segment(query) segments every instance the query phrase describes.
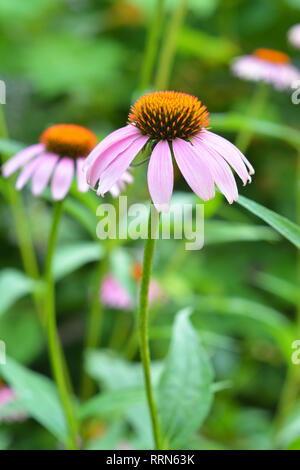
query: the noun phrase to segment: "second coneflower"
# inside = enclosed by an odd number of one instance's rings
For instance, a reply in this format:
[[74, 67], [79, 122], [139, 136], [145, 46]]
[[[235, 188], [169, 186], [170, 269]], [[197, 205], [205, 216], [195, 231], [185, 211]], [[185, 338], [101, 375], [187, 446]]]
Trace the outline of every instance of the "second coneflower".
[[232, 70], [235, 75], [243, 79], [258, 82], [263, 82], [271, 85], [278, 90], [283, 90], [291, 88], [293, 84], [293, 82], [300, 79], [300, 71], [292, 64], [288, 55], [280, 51], [264, 48], [259, 48], [249, 55], [245, 55], [235, 58], [232, 64]]
[[88, 188], [82, 167], [84, 159], [95, 146], [97, 142], [96, 136], [89, 130], [81, 126], [70, 124], [57, 124], [46, 129], [40, 137], [40, 142], [30, 146], [21, 151], [6, 162], [3, 166], [2, 172], [4, 177], [8, 177], [17, 170], [21, 169], [16, 182], [16, 189], [21, 190], [31, 179], [31, 185], [32, 193], [37, 196], [41, 194], [51, 179], [51, 191], [53, 200], [61, 200], [67, 195], [75, 173], [77, 177], [77, 187], [80, 192], [86, 192]]
[[233, 168], [245, 184], [251, 180], [250, 174], [254, 173], [253, 168], [244, 155], [230, 142], [208, 130], [209, 121], [208, 112], [206, 108], [199, 99], [188, 94], [171, 91], [149, 93], [140, 98], [131, 108], [128, 120], [128, 125], [115, 131], [98, 144], [86, 159], [85, 166], [87, 173], [87, 179], [90, 186], [97, 189], [97, 194], [103, 196], [117, 181], [130, 165], [136, 156], [147, 144], [151, 153], [148, 169], [148, 184], [150, 195], [158, 211], [168, 211], [173, 190], [173, 156], [185, 179], [191, 188], [202, 200], [206, 201], [213, 198], [215, 194], [215, 183], [230, 203], [239, 198], [236, 183], [232, 172]]

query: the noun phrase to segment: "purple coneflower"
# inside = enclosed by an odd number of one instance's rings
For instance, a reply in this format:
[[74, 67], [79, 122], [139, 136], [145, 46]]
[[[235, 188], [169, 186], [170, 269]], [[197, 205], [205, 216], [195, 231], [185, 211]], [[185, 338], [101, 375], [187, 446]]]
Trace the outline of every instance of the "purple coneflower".
[[77, 177], [77, 187], [80, 192], [86, 192], [88, 187], [83, 169], [83, 163], [84, 159], [95, 146], [97, 142], [96, 136], [89, 130], [81, 126], [70, 124], [58, 124], [50, 127], [44, 131], [40, 138], [40, 142], [28, 147], [21, 151], [5, 163], [2, 170], [4, 177], [7, 177], [22, 167], [16, 182], [16, 189], [21, 190], [31, 178], [32, 193], [37, 196], [41, 194], [47, 185], [52, 175], [51, 190], [53, 200], [61, 200], [67, 195], [75, 172]]
[[300, 49], [300, 24], [295, 24], [288, 32], [288, 38], [290, 43], [296, 48]]
[[238, 57], [233, 61], [232, 70], [235, 75], [241, 78], [248, 80], [267, 83], [273, 85], [275, 89], [280, 90], [291, 88], [294, 81], [300, 79], [300, 73], [298, 69], [290, 63], [290, 59], [288, 55], [282, 52], [275, 50], [262, 48], [258, 48], [250, 55], [246, 55]]
[[251, 180], [250, 174], [254, 173], [253, 168], [244, 155], [230, 142], [208, 130], [209, 121], [207, 108], [197, 98], [185, 93], [170, 91], [150, 93], [138, 99], [131, 108], [128, 125], [113, 132], [97, 145], [87, 158], [84, 165], [87, 170], [87, 178], [89, 185], [93, 188], [97, 187], [97, 194], [102, 196], [109, 191], [120, 177], [128, 168], [138, 153], [148, 144], [151, 154], [148, 169], [148, 186], [151, 197], [158, 211], [168, 211], [173, 189], [173, 156], [185, 179], [191, 188], [202, 200], [206, 201], [213, 198], [215, 194], [215, 183], [230, 203], [239, 198], [236, 183], [230, 166], [234, 169], [245, 184]]

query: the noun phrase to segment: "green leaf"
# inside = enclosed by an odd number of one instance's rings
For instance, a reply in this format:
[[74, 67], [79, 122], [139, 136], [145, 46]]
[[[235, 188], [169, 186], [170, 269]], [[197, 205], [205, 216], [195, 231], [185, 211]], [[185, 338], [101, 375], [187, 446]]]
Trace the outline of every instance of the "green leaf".
[[8, 268], [0, 271], [0, 297], [1, 301], [0, 306], [0, 315], [6, 312], [16, 301], [32, 292], [35, 286], [35, 281], [31, 279], [22, 272], [16, 269]]
[[292, 243], [300, 250], [300, 227], [288, 219], [282, 216], [247, 198], [243, 196], [239, 196], [237, 203], [251, 212], [271, 226], [284, 237]]
[[299, 289], [296, 284], [294, 284], [291, 282], [273, 275], [266, 273], [260, 272], [255, 275], [255, 281], [256, 285], [268, 292], [273, 294], [291, 304], [296, 305], [299, 298]]
[[286, 359], [290, 361], [291, 348], [291, 344], [293, 340], [293, 336], [291, 333], [291, 323], [286, 317], [276, 310], [272, 308], [250, 300], [241, 298], [209, 297], [204, 297], [200, 296], [194, 304], [198, 311], [202, 313], [209, 313], [212, 311], [215, 313], [238, 316], [243, 317], [251, 321], [254, 321], [264, 329], [266, 333], [275, 340]]
[[199, 58], [209, 64], [217, 64], [228, 63], [228, 61], [239, 53], [239, 49], [236, 44], [229, 40], [228, 38], [209, 35], [205, 32], [199, 30], [193, 30], [190, 28], [183, 28], [178, 39], [178, 51], [182, 54], [191, 57]]
[[45, 345], [45, 335], [43, 331], [38, 317], [36, 313], [32, 308], [28, 311], [24, 309], [20, 310], [16, 307], [13, 311], [9, 312], [9, 315], [3, 315], [0, 319], [0, 339], [4, 341], [6, 345], [6, 351], [9, 356], [23, 364], [28, 364], [38, 357]]
[[45, 377], [24, 367], [16, 362], [12, 358], [7, 358], [6, 365], [0, 365], [0, 374], [9, 385], [17, 392], [18, 398], [18, 402], [27, 413], [44, 427], [58, 439], [64, 442], [67, 440], [67, 426], [56, 387], [52, 381]]
[[17, 153], [24, 148], [24, 145], [16, 141], [11, 140], [2, 138], [0, 138], [0, 153], [4, 155], [5, 156], [11, 156]]
[[175, 449], [185, 445], [193, 433], [200, 428], [211, 406], [213, 396], [211, 388], [213, 375], [210, 364], [200, 343], [198, 335], [189, 320], [190, 310], [186, 309], [177, 314], [173, 331], [173, 336], [160, 381], [158, 398], [159, 410], [163, 433], [164, 448]]
[[89, 441], [85, 447], [85, 450], [113, 450], [121, 447], [116, 447], [125, 439], [126, 433], [126, 427], [124, 421], [116, 421], [111, 425], [105, 435], [100, 437], [93, 438]]
[[59, 280], [88, 263], [99, 260], [103, 257], [104, 251], [103, 247], [100, 243], [90, 242], [81, 242], [70, 245], [57, 247], [54, 257], [53, 264], [53, 274], [55, 279]]
[[114, 413], [118, 413], [123, 411], [128, 407], [136, 404], [145, 400], [145, 390], [141, 387], [127, 387], [129, 388], [124, 388], [101, 393], [102, 394], [97, 395], [84, 404], [80, 409], [80, 418], [86, 418], [91, 416], [106, 415], [110, 415]]
[[[141, 363], [133, 363], [121, 358], [109, 351], [89, 351], [86, 355], [86, 367], [87, 371], [100, 385], [102, 390], [107, 392], [114, 392], [116, 398], [120, 395], [116, 392], [127, 393], [132, 387], [136, 388], [135, 393], [139, 393], [138, 389], [143, 391], [144, 383], [143, 373]], [[129, 404], [132, 399], [128, 395], [128, 405], [124, 410], [126, 420], [130, 425], [134, 431], [136, 438], [136, 448], [143, 449], [153, 448], [153, 439], [151, 427], [151, 422], [147, 404], [145, 399], [141, 401], [141, 395], [139, 395], [136, 402]], [[151, 366], [151, 370], [153, 386], [156, 387], [161, 373], [162, 367], [161, 362], [152, 362]]]
[[297, 148], [297, 150], [300, 146], [300, 131], [290, 127], [275, 123], [252, 118], [241, 114], [231, 113], [219, 114], [212, 114], [211, 117], [212, 126], [216, 129], [228, 131], [235, 131], [246, 130], [256, 134], [281, 140]]
[[254, 225], [220, 221], [214, 221], [210, 220], [205, 222], [204, 231], [205, 229], [205, 245], [211, 244], [222, 243], [246, 241], [261, 241], [261, 240], [273, 242], [279, 240], [279, 238], [275, 231], [267, 227]]

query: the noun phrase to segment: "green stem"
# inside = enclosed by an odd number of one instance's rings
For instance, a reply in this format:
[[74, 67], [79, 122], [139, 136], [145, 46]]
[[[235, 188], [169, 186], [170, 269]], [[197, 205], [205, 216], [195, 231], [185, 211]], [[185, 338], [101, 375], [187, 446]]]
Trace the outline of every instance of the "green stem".
[[148, 32], [146, 45], [143, 64], [142, 67], [140, 83], [139, 89], [142, 91], [148, 88], [151, 81], [152, 75], [155, 59], [157, 52], [161, 27], [165, 4], [165, 0], [157, 0], [157, 1], [152, 21], [149, 28]]
[[[260, 83], [256, 86], [254, 94], [251, 101], [250, 106], [247, 117], [253, 118], [257, 118], [261, 117], [263, 111], [266, 104], [269, 92], [269, 86], [263, 83]], [[242, 153], [245, 153], [249, 146], [253, 136], [252, 132], [246, 129], [242, 129], [237, 135], [235, 145], [239, 148]]]
[[148, 331], [148, 305], [149, 287], [151, 275], [153, 259], [155, 247], [156, 237], [159, 227], [159, 216], [153, 206], [151, 207], [155, 210], [150, 210], [148, 226], [148, 237], [145, 242], [144, 252], [143, 269], [140, 292], [139, 325], [139, 330], [140, 350], [147, 396], [148, 404], [151, 417], [153, 432], [156, 448], [156, 449], [161, 450], [160, 434], [157, 410], [152, 389], [151, 372], [151, 365], [149, 344]]
[[58, 388], [62, 404], [69, 427], [69, 445], [70, 449], [77, 449], [77, 424], [74, 416], [73, 405], [70, 398], [66, 379], [65, 366], [65, 362], [62, 357], [62, 349], [57, 330], [55, 308], [55, 291], [52, 273], [52, 263], [56, 241], [58, 228], [63, 210], [63, 204], [61, 200], [54, 207], [53, 220], [48, 243], [45, 265], [45, 276], [46, 290], [45, 309], [47, 326], [49, 355], [54, 378]]
[[155, 89], [160, 90], [165, 90], [168, 86], [172, 67], [175, 55], [178, 36], [186, 13], [189, 0], [177, 0], [178, 2], [177, 6], [174, 9], [172, 16], [170, 20], [169, 26], [163, 46], [161, 52], [158, 65], [158, 70], [155, 82]]
[[[25, 211], [20, 193], [19, 193], [12, 187], [11, 182], [3, 181], [5, 193], [12, 212], [17, 235], [18, 243], [20, 250], [22, 260], [26, 274], [33, 279], [39, 279], [39, 271], [37, 262], [33, 247], [28, 221], [28, 218]], [[2, 106], [0, 106], [0, 136], [7, 140], [9, 137]], [[37, 297], [34, 301], [38, 304]]]

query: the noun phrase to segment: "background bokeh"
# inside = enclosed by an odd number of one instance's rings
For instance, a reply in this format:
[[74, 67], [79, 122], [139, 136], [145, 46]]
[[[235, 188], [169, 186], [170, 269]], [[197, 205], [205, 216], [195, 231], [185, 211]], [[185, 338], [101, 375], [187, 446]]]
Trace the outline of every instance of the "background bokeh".
[[[158, 243], [153, 273], [166, 293], [167, 301], [157, 306], [151, 342], [154, 360], [160, 361], [167, 352], [174, 315], [182, 307], [190, 305], [195, 309], [193, 320], [211, 360], [217, 382], [226, 381], [225, 387], [216, 394], [211, 411], [201, 430], [190, 444], [191, 448], [286, 448], [300, 437], [300, 402], [281, 418], [278, 414], [288, 364], [280, 348], [280, 321], [295, 321], [297, 298], [296, 265], [296, 248], [235, 203], [230, 207], [223, 198], [218, 197], [206, 207], [206, 245], [200, 252], [185, 252], [180, 241], [162, 241]], [[154, 0], [2, 0], [0, 4], [0, 78], [6, 82], [7, 95], [4, 109], [11, 145], [35, 143], [45, 128], [52, 124], [64, 122], [84, 125], [94, 131], [99, 139], [126, 122], [129, 106], [137, 96], [147, 28], [153, 10]], [[214, 113], [247, 113], [255, 85], [233, 77], [230, 70], [230, 59], [259, 47], [277, 48], [291, 55], [294, 64], [300, 66], [300, 54], [287, 43], [287, 30], [300, 20], [300, 0], [190, 0], [185, 22], [179, 36], [175, 61], [170, 80], [170, 88], [196, 95], [205, 103], [212, 114], [212, 129], [234, 142], [237, 132], [226, 132], [214, 124]], [[76, 388], [79, 387], [84, 327], [89, 306], [96, 255], [92, 248], [90, 235], [74, 218], [67, 214], [61, 227], [58, 247], [69, 247], [74, 264], [57, 284], [58, 317], [61, 336]], [[240, 189], [242, 194], [296, 222], [296, 191], [297, 151], [281, 140], [254, 135], [246, 155], [257, 171], [252, 184]], [[10, 356], [39, 373], [50, 376], [45, 341], [29, 295], [7, 306], [3, 297], [14, 290], [14, 278], [9, 282], [0, 276], [0, 303], [6, 304], [0, 317], [0, 339], [4, 338]], [[0, 423], [0, 447], [33, 449], [56, 448], [56, 439], [31, 418], [22, 423]], [[87, 426], [87, 434], [96, 447], [126, 445], [143, 447], [145, 434], [141, 423], [133, 419], [116, 430], [108, 444], [100, 440], [110, 436], [111, 420], [106, 417]], [[43, 260], [52, 210], [45, 198], [35, 199], [27, 189], [24, 198], [39, 261]], [[276, 92], [270, 88], [268, 101], [259, 117], [263, 120], [300, 129], [300, 105], [292, 105], [289, 92]], [[1, 198], [0, 207], [1, 269], [22, 269], [11, 212], [5, 198]], [[123, 320], [116, 311], [104, 309], [101, 346], [122, 350], [126, 345], [127, 329], [132, 327], [132, 313], [122, 313]], [[146, 166], [135, 169], [135, 183], [128, 189], [131, 202], [147, 200]], [[130, 262], [141, 261], [143, 244], [137, 241], [125, 244], [123, 249]], [[111, 333], [117, 320], [121, 321], [120, 334], [110, 345]], [[189, 191], [181, 178], [176, 178], [175, 188], [180, 194]], [[76, 257], [88, 240], [90, 251], [78, 262]], [[117, 365], [106, 358], [106, 367], [119, 378]], [[169, 0], [165, 26], [177, 0]], [[120, 254], [115, 263], [126, 263]], [[4, 140], [0, 151], [5, 155]], [[131, 361], [139, 360], [136, 353]]]

